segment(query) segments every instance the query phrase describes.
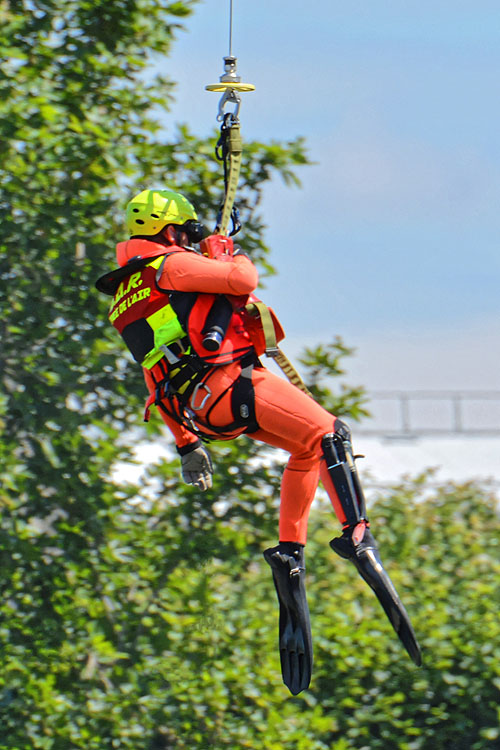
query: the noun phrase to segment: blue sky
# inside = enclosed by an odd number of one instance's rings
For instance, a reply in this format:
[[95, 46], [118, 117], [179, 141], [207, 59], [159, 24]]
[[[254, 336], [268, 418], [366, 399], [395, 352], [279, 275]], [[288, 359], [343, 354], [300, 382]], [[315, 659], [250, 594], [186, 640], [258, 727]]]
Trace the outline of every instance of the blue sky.
[[[277, 311], [288, 333], [282, 349], [294, 357], [305, 343], [328, 342], [337, 333], [358, 350], [349, 367], [351, 378], [372, 388], [499, 388], [499, 281], [500, 129], [499, 125], [500, 11], [499, 3], [465, 0], [426, 2], [358, 2], [234, 0], [233, 49], [242, 78], [256, 84], [256, 91], [243, 96], [241, 116], [243, 139], [282, 140], [305, 135], [313, 165], [300, 171], [302, 190], [284, 188], [278, 180], [266, 188], [263, 210], [278, 276], [268, 282], [264, 297]], [[206, 83], [217, 82], [228, 47], [229, 0], [205, 0], [187, 22], [166, 63], [166, 73], [177, 82], [176, 99], [164, 120], [167, 131], [182, 120], [201, 136], [214, 129], [219, 95], [203, 91]]]

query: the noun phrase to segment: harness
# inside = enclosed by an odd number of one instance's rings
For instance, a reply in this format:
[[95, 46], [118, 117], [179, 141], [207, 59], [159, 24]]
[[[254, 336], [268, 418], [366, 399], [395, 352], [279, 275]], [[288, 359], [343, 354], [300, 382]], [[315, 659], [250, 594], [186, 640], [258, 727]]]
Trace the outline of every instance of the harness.
[[[170, 417], [205, 441], [228, 438], [236, 429], [251, 432], [259, 429], [255, 417], [254, 394], [251, 380], [253, 368], [259, 361], [251, 346], [233, 350], [233, 356], [214, 363], [212, 356], [201, 357], [193, 346], [189, 335], [184, 335], [177, 340], [158, 346], [160, 358], [155, 357], [152, 366], [148, 368], [155, 384], [155, 389], [146, 402], [144, 420], [149, 420], [151, 406], [155, 405]], [[160, 263], [155, 263], [156, 269], [155, 280], [157, 288], [169, 297], [171, 307], [175, 312], [183, 333], [191, 329], [189, 322], [190, 315], [199, 298], [199, 293], [180, 292], [160, 287], [160, 281], [165, 262], [171, 253], [166, 253]], [[212, 393], [209, 382], [217, 367], [239, 359], [241, 363], [241, 372], [236, 381], [220, 393], [203, 419], [196, 412], [201, 410]], [[210, 417], [213, 410], [230, 389], [232, 413], [239, 415], [229, 424], [222, 427], [211, 424]]]
[[[219, 295], [184, 292], [163, 288], [160, 282], [166, 259], [180, 250], [173, 250], [156, 257], [149, 257], [133, 260], [126, 266], [106, 274], [95, 283], [99, 290], [114, 297], [109, 314], [110, 321], [120, 333], [136, 361], [149, 371], [156, 388], [146, 402], [144, 418], [148, 422], [151, 406], [156, 405], [177, 422], [205, 440], [232, 437], [235, 430], [250, 432], [259, 428], [255, 420], [254, 394], [251, 379], [253, 367], [259, 362], [249, 335], [245, 331], [241, 314], [235, 311], [232, 325], [219, 352], [215, 353], [203, 350], [202, 337], [203, 323], [213, 302]], [[198, 414], [212, 394], [210, 380], [217, 367], [240, 360], [242, 371], [237, 380], [219, 394], [203, 419]], [[231, 406], [235, 420], [221, 428], [211, 423], [210, 415], [215, 407], [231, 389]]]
[[[170, 370], [163, 359], [156, 364], [150, 372], [156, 387], [145, 404], [144, 421], [149, 421], [151, 406], [155, 405], [176, 422], [195, 434], [205, 442], [233, 437], [236, 429], [246, 433], [254, 432], [259, 428], [255, 414], [255, 400], [252, 379], [253, 367], [261, 365], [255, 354], [251, 353], [241, 361], [241, 373], [234, 382], [220, 393], [203, 418], [196, 413], [204, 407], [207, 399], [212, 395], [209, 383], [211, 378], [216, 371], [216, 367], [204, 363], [192, 355], [185, 355], [179, 359], [176, 369]], [[231, 391], [231, 409], [236, 418], [230, 423], [222, 427], [211, 423], [210, 417], [214, 408], [229, 391]]]

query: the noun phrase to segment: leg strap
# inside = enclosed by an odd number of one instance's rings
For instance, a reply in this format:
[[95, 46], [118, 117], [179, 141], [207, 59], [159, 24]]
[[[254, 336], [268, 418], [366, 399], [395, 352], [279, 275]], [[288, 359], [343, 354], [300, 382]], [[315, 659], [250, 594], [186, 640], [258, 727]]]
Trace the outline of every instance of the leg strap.
[[[208, 410], [203, 418], [196, 416], [195, 421], [199, 426], [204, 427], [216, 434], [211, 439], [222, 439], [230, 437], [235, 430], [239, 430], [243, 433], [250, 433], [255, 431], [259, 428], [255, 414], [255, 395], [252, 380], [252, 375], [256, 357], [252, 354], [241, 360], [241, 373], [234, 383], [227, 389], [219, 394]], [[231, 408], [234, 420], [222, 427], [211, 424], [211, 413], [226, 394], [230, 390]], [[215, 367], [211, 372], [215, 372]]]
[[244, 426], [246, 433], [255, 432], [259, 427], [256, 419], [255, 408], [255, 394], [252, 380], [252, 376], [254, 365], [253, 361], [242, 367], [241, 374], [234, 384], [231, 395], [231, 405], [236, 424], [239, 426]]

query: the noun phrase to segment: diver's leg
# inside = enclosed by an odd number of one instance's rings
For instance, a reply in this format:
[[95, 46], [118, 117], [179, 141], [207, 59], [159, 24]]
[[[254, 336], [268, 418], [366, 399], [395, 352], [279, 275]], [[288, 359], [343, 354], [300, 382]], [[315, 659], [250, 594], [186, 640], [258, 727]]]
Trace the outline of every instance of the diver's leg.
[[333, 487], [342, 510], [343, 531], [341, 536], [331, 540], [330, 545], [334, 551], [342, 557], [353, 562], [359, 573], [374, 591], [395, 630], [415, 664], [421, 665], [421, 654], [417, 640], [407, 613], [391, 581], [382, 564], [375, 541], [369, 528], [365, 500], [356, 468], [352, 448], [349, 428], [338, 419], [335, 424], [335, 432], [325, 435], [322, 442], [323, 451], [320, 472], [324, 485]]

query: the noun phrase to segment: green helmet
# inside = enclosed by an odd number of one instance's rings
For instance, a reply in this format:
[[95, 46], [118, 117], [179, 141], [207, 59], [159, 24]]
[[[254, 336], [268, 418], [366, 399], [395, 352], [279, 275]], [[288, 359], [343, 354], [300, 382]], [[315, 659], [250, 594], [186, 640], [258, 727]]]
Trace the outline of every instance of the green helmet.
[[190, 220], [197, 220], [197, 215], [193, 206], [184, 196], [170, 189], [157, 190], [147, 189], [135, 196], [128, 204], [126, 210], [126, 225], [130, 236], [140, 235], [151, 236], [155, 235], [169, 224], [181, 225]]

